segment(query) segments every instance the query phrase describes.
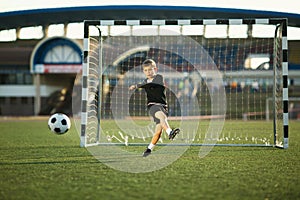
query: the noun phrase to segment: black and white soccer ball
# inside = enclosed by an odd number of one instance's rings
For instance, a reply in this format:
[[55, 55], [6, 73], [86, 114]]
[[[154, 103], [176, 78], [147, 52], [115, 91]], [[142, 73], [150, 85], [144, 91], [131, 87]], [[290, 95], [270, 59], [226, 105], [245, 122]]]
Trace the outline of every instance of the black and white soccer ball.
[[60, 135], [65, 133], [70, 129], [71, 125], [71, 123], [69, 117], [67, 115], [60, 113], [56, 113], [51, 116], [50, 117], [48, 121], [48, 126], [50, 130], [56, 134]]

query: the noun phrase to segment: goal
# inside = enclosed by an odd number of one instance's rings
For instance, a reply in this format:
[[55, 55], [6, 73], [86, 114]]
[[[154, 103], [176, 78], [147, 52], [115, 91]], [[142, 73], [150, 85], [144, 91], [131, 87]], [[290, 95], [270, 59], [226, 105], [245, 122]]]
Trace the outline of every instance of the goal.
[[[145, 59], [150, 58], [156, 61], [158, 66], [158, 73], [163, 75], [166, 83], [169, 115], [169, 122], [172, 127], [181, 127], [181, 132], [174, 141], [169, 141], [165, 133], [157, 145], [241, 146], [288, 147], [288, 100], [287, 19], [275, 19], [192, 19], [162, 20], [151, 19], [145, 20], [84, 20], [83, 61], [82, 75], [79, 80], [81, 84], [81, 138], [80, 145], [84, 147], [98, 145], [145, 145], [150, 142], [154, 129], [154, 125], [146, 109], [146, 96], [143, 90], [129, 91], [129, 86], [140, 82], [145, 78], [140, 65]], [[266, 105], [271, 97], [272, 110], [268, 114], [273, 120], [266, 119]]]

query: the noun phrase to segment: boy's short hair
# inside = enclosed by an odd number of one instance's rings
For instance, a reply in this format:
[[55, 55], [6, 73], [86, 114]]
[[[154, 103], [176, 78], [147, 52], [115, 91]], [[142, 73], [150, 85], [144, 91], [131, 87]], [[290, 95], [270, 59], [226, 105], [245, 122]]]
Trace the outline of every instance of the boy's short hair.
[[154, 60], [150, 59], [146, 59], [142, 64], [143, 68], [144, 67], [151, 65], [151, 66], [156, 68], [156, 62]]

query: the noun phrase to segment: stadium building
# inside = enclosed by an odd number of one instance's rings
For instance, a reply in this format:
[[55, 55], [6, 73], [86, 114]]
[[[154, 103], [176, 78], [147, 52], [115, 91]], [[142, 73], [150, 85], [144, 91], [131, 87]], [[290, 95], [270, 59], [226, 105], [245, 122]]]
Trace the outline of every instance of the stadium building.
[[[290, 96], [299, 97], [297, 87], [300, 87], [300, 32], [296, 29], [300, 26], [300, 15], [288, 13], [265, 11], [258, 11], [239, 9], [215, 8], [184, 6], [89, 6], [87, 7], [74, 7], [41, 9], [0, 13], [0, 112], [1, 116], [47, 115], [54, 112], [63, 112], [72, 115], [72, 102], [71, 95], [75, 77], [81, 70], [83, 60], [82, 56], [83, 46], [83, 20], [98, 20], [103, 19], [107, 20], [176, 19], [217, 19], [230, 18], [234, 19], [245, 18], [287, 18], [289, 30], [298, 31], [299, 38], [289, 38], [288, 45], [289, 74]], [[236, 73], [229, 76], [239, 83], [239, 68], [249, 68], [249, 73], [255, 73], [256, 68], [265, 68], [268, 72], [272, 67], [272, 61], [266, 52], [260, 55], [254, 55], [250, 54], [246, 57], [236, 57], [237, 62], [234, 64]], [[222, 45], [209, 53], [220, 70], [224, 71], [233, 64], [228, 62], [227, 56], [237, 55], [240, 50], [233, 45], [224, 56]], [[229, 26], [225, 27], [223, 35], [216, 36], [221, 44], [230, 38]], [[204, 25], [202, 36], [209, 44], [209, 31]], [[108, 28], [105, 35], [117, 34], [125, 30], [112, 30]], [[247, 30], [243, 37], [245, 41], [254, 34], [253, 30]], [[249, 62], [257, 59], [261, 61], [252, 67]], [[152, 52], [154, 58], [155, 50], [144, 49], [144, 53]], [[140, 60], [144, 59], [143, 55], [139, 55]], [[124, 60], [119, 60], [121, 67]], [[265, 84], [259, 80], [257, 84]], [[132, 55], [137, 53], [132, 50]], [[182, 69], [183, 73], [188, 69]]]

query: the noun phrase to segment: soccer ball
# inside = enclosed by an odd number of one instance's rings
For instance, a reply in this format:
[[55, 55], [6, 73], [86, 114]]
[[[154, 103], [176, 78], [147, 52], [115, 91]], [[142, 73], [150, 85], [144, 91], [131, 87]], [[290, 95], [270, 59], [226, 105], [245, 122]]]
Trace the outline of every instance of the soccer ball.
[[50, 130], [56, 134], [60, 135], [65, 133], [70, 129], [71, 125], [71, 123], [69, 117], [67, 115], [60, 113], [56, 113], [51, 116], [48, 121], [48, 126]]

